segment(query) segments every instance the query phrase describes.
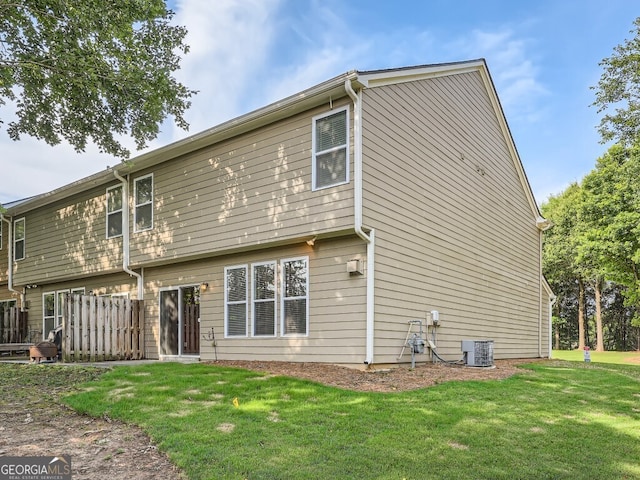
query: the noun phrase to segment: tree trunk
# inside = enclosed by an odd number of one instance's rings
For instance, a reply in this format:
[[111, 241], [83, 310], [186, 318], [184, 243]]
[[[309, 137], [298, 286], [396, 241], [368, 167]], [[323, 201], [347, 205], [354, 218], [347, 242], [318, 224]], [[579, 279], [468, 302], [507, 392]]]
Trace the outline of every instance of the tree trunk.
[[556, 324], [554, 329], [555, 331], [555, 350], [560, 350], [560, 330], [558, 324]]
[[578, 337], [579, 335], [578, 344], [578, 350], [584, 350], [585, 344], [585, 288], [582, 279], [579, 279], [578, 282], [579, 288], [578, 311]]
[[604, 351], [603, 331], [602, 324], [601, 297], [601, 290], [602, 282], [599, 278], [595, 280], [595, 310], [596, 332], [596, 351], [600, 352]]

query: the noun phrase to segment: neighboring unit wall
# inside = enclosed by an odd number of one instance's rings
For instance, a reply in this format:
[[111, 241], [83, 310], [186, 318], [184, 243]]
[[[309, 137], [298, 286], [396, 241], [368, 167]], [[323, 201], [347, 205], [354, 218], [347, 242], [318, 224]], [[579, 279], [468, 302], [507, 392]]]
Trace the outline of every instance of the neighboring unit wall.
[[494, 339], [495, 358], [538, 357], [540, 301], [539, 235], [534, 216], [480, 74], [472, 72], [364, 90], [363, 115], [364, 223], [376, 229], [376, 363], [395, 362], [405, 341], [408, 320], [425, 319], [426, 311], [439, 310], [441, 323], [437, 335], [438, 352], [451, 360], [461, 358], [460, 341], [464, 339]]
[[106, 239], [106, 185], [89, 190], [83, 194], [12, 217], [14, 221], [21, 218], [25, 218], [25, 259], [15, 262], [13, 284], [21, 286], [49, 282], [114, 272], [120, 269], [122, 261], [122, 237]]
[[[157, 358], [159, 341], [159, 292], [163, 289], [197, 285], [206, 282], [209, 287], [201, 294], [200, 360], [266, 360], [363, 364], [365, 357], [365, 299], [366, 289], [364, 276], [350, 276], [347, 272], [346, 262], [353, 259], [364, 259], [366, 252], [365, 246], [357, 237], [351, 237], [317, 240], [314, 246], [309, 246], [302, 242], [298, 244], [229, 255], [197, 261], [154, 268], [145, 269], [145, 291], [146, 329], [153, 334], [147, 336], [146, 352], [149, 358]], [[277, 336], [273, 337], [244, 337], [224, 338], [224, 267], [246, 265], [250, 268], [252, 263], [275, 261], [294, 257], [309, 257], [309, 329], [307, 337], [282, 337], [280, 329], [280, 280], [277, 280], [278, 296], [276, 307], [278, 314]], [[215, 336], [215, 349], [211, 338], [212, 331]]]
[[[163, 163], [154, 168], [131, 175], [131, 193], [133, 197], [135, 179], [147, 174], [153, 174], [154, 190], [154, 224], [151, 230], [135, 233], [132, 225], [131, 263], [134, 267], [150, 262], [161, 263], [210, 255], [237, 248], [252, 248], [256, 245], [277, 242], [285, 243], [297, 238], [353, 228], [353, 190], [352, 183], [312, 191], [312, 120], [314, 115], [331, 112], [330, 105], [323, 106], [215, 145], [192, 154]], [[337, 109], [349, 103], [345, 99], [334, 102], [333, 108]]]
[[43, 294], [48, 293], [67, 292], [72, 290], [79, 291], [84, 290], [84, 294], [107, 295], [130, 295], [133, 299], [137, 290], [136, 281], [128, 275], [123, 273], [94, 277], [90, 277], [61, 282], [43, 284], [25, 290], [25, 300], [28, 306], [29, 329], [32, 333], [32, 341], [38, 341], [42, 339], [43, 335], [43, 321], [44, 317]]

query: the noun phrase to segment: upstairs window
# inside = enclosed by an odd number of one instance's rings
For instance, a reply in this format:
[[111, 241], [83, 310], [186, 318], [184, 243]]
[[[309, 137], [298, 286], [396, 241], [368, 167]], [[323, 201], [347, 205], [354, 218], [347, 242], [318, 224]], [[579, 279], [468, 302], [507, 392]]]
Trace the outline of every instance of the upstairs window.
[[106, 189], [107, 211], [107, 215], [106, 234], [107, 238], [120, 237], [123, 232], [123, 200], [122, 193], [123, 191], [122, 186], [117, 186]]
[[312, 140], [313, 156], [312, 173], [314, 190], [347, 183], [349, 179], [348, 138], [348, 128], [349, 124], [347, 107], [331, 113], [313, 117], [313, 133]]
[[153, 228], [153, 175], [149, 175], [135, 179], [134, 185], [135, 208], [134, 213], [134, 231], [138, 232], [151, 229]]
[[14, 230], [13, 234], [14, 248], [13, 254], [14, 258], [14, 261], [23, 260], [25, 257], [25, 219], [21, 218], [14, 221]]

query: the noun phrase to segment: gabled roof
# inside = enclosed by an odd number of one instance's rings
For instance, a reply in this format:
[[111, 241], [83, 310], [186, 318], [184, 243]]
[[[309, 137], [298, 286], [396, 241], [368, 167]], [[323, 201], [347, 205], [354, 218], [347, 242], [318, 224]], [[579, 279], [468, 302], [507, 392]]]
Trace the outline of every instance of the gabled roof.
[[350, 81], [354, 89], [380, 86], [462, 73], [479, 72], [483, 80], [502, 130], [513, 161], [534, 216], [541, 219], [541, 215], [536, 203], [487, 67], [484, 58], [468, 61], [368, 71], [351, 71], [328, 80], [289, 97], [162, 147], [145, 153], [107, 169], [52, 191], [23, 200], [5, 205], [8, 215], [16, 215], [85, 191], [93, 187], [110, 183], [115, 181], [114, 170], [123, 175], [134, 173], [169, 160], [288, 117], [327, 102], [331, 98], [336, 99], [346, 95], [345, 82]]
[[358, 80], [366, 89], [378, 86], [402, 83], [455, 74], [478, 72], [482, 79], [488, 94], [496, 116], [505, 139], [508, 149], [533, 215], [536, 219], [536, 223], [541, 230], [548, 228], [536, 202], [509, 127], [486, 63], [485, 59], [477, 59], [468, 61], [382, 70], [358, 72]]

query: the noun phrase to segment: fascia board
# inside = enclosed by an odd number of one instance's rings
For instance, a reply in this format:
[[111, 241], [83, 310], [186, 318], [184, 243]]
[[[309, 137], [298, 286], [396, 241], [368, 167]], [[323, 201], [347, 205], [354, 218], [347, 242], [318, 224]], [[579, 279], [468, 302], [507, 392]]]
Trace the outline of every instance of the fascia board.
[[420, 66], [383, 70], [358, 72], [358, 80], [367, 88], [372, 88], [380, 86], [409, 82], [448, 75], [466, 73], [478, 70], [480, 68], [485, 67], [485, 63], [483, 59], [460, 62]]

